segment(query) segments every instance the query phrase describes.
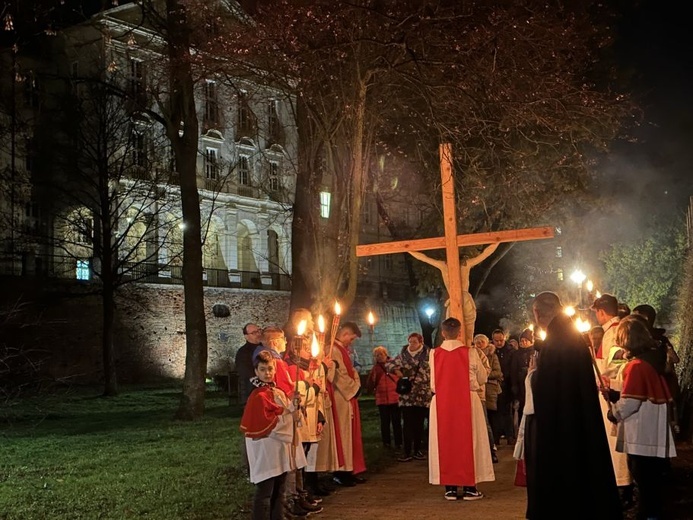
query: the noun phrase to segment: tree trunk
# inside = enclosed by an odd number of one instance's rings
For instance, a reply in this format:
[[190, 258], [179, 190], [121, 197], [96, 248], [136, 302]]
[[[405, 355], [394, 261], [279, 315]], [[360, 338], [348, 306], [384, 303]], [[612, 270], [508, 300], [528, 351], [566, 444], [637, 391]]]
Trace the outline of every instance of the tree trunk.
[[176, 417], [185, 420], [200, 419], [204, 414], [205, 383], [207, 364], [207, 339], [204, 303], [200, 205], [197, 184], [198, 121], [195, 107], [194, 86], [190, 61], [190, 34], [185, 6], [178, 0], [167, 0], [168, 40], [171, 97], [167, 131], [175, 156], [180, 180], [182, 213], [184, 229], [183, 236], [183, 265], [182, 272], [185, 302], [186, 364], [182, 395]]

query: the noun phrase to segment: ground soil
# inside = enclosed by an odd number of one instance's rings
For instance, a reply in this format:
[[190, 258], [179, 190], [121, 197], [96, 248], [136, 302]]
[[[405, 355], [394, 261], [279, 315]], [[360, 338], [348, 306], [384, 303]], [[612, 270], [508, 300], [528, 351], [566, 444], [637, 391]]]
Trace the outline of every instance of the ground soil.
[[[366, 474], [368, 482], [349, 488], [338, 488], [336, 492], [324, 499], [324, 511], [316, 516], [316, 520], [398, 520], [409, 519], [444, 520], [463, 517], [478, 520], [516, 520], [525, 519], [526, 489], [514, 486], [515, 462], [512, 457], [512, 448], [505, 445], [503, 440], [503, 444], [499, 449], [499, 463], [494, 465], [496, 472], [496, 481], [491, 483], [481, 483], [478, 488], [486, 495], [484, 499], [471, 502], [461, 501], [451, 502], [444, 499], [444, 488], [428, 484], [428, 469], [426, 460], [395, 464], [376, 474]], [[668, 492], [668, 518], [672, 520], [693, 520], [693, 447], [687, 443], [677, 445], [679, 456], [673, 461], [672, 472]], [[628, 520], [635, 518], [633, 510], [625, 515]], [[579, 490], [575, 490], [575, 499], [579, 500]]]

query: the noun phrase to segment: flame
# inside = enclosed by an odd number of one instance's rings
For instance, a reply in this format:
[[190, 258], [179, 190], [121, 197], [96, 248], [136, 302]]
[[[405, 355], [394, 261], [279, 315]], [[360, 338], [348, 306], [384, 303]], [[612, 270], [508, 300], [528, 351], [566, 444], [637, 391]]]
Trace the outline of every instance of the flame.
[[324, 333], [325, 331], [325, 322], [324, 318], [322, 314], [320, 314], [318, 318], [318, 329], [320, 333]]
[[311, 345], [311, 356], [316, 359], [320, 352], [320, 346], [316, 336], [314, 332], [313, 335]]
[[334, 307], [334, 311], [335, 315], [339, 316], [341, 313], [341, 308], [340, 304], [336, 301]]
[[531, 324], [529, 324], [527, 328], [532, 331], [534, 331], [535, 326], [534, 325], [532, 322]]
[[601, 294], [598, 290], [595, 295], [597, 297], [595, 298], [600, 298], [601, 296]]
[[307, 321], [305, 320], [301, 320], [297, 328], [297, 332], [298, 336], [303, 336], [305, 332], [307, 325]]
[[590, 322], [586, 320], [582, 320], [579, 316], [575, 321], [575, 325], [578, 331], [582, 333], [590, 330], [591, 326]]
[[538, 333], [539, 337], [542, 341], [546, 339], [547, 334], [545, 330], [541, 329], [540, 329]]
[[563, 310], [563, 311], [567, 316], [571, 317], [575, 315], [576, 313], [576, 309], [572, 306], [566, 306]]
[[588, 280], [586, 286], [588, 292], [592, 292], [593, 288], [594, 290], [594, 285], [592, 281], [590, 280]]
[[368, 322], [370, 326], [374, 325], [375, 321], [374, 313], [370, 312], [368, 314]]

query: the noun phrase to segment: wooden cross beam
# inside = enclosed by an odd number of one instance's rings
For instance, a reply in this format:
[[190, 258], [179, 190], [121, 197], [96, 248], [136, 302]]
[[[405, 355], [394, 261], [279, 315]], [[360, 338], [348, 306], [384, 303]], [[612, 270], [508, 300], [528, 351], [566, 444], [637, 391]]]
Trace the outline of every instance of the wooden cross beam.
[[466, 331], [463, 312], [463, 294], [460, 270], [459, 247], [486, 244], [554, 238], [553, 227], [542, 227], [471, 234], [457, 235], [454, 184], [452, 172], [452, 162], [451, 147], [449, 143], [440, 144], [441, 173], [445, 237], [441, 237], [357, 245], [355, 254], [359, 257], [398, 253], [415, 252], [446, 248], [447, 289], [450, 300], [448, 315], [459, 319], [462, 323], [462, 330]]

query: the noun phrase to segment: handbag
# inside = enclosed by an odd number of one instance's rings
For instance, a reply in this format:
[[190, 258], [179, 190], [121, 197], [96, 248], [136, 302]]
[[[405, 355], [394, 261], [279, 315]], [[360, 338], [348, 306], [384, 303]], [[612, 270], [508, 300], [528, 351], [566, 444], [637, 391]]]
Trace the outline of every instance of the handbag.
[[517, 462], [514, 483], [515, 486], [526, 487], [527, 485], [526, 474], [525, 459], [518, 459]]
[[396, 386], [396, 390], [397, 394], [401, 395], [405, 395], [410, 393], [413, 387], [413, 383], [410, 379], [406, 377], [402, 377], [397, 381]]
[[407, 377], [402, 377], [397, 381], [396, 390], [397, 394], [402, 395], [407, 395], [412, 391], [413, 387], [413, 380], [417, 376], [423, 360], [423, 355], [422, 355], [414, 375], [411, 379]]

